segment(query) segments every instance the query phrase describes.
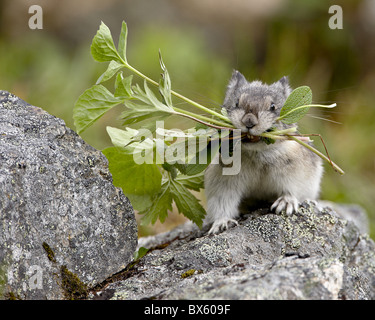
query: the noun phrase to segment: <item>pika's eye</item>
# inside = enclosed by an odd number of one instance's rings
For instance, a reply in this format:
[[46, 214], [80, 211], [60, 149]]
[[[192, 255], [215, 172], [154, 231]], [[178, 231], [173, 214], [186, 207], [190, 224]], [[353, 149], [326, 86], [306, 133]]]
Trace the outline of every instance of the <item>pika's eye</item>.
[[237, 100], [235, 106], [237, 109], [239, 106], [239, 100]]
[[275, 111], [276, 109], [276, 107], [274, 103], [271, 103], [270, 107], [270, 111]]

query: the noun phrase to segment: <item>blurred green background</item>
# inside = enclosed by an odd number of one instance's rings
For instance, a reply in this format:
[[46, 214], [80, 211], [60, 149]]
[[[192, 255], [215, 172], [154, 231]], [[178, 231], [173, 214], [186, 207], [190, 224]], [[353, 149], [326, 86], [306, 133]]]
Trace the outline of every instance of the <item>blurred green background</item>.
[[[316, 103], [337, 103], [338, 107], [330, 111], [316, 112], [302, 121], [300, 128], [303, 133], [322, 133], [333, 160], [347, 172], [343, 177], [337, 174], [327, 164], [322, 186], [321, 198], [338, 202], [360, 204], [367, 211], [371, 226], [371, 237], [375, 237], [375, 133], [375, 0], [322, 1], [272, 0], [255, 1], [243, 0], [150, 0], [83, 0], [79, 1], [35, 0], [32, 4], [40, 5], [43, 10], [43, 30], [31, 30], [28, 26], [30, 0], [1, 0], [0, 5], [0, 89], [8, 91], [62, 119], [73, 129], [72, 110], [75, 101], [84, 90], [93, 85], [106, 66], [93, 61], [90, 55], [90, 43], [102, 20], [111, 28], [113, 36], [117, 41], [123, 19], [129, 24], [128, 59], [130, 64], [152, 78], [159, 79], [158, 51], [160, 47], [175, 90], [207, 106], [218, 106], [222, 102], [227, 82], [233, 69], [238, 69], [250, 80], [259, 79], [265, 82], [273, 82], [288, 74], [292, 87], [307, 85], [311, 87]], [[118, 116], [122, 107], [117, 107], [82, 135], [94, 148], [103, 149], [111, 144], [104, 128], [108, 125], [119, 126]], [[328, 23], [331, 16], [328, 12], [330, 5], [339, 4], [343, 11], [343, 29], [330, 29]], [[141, 235], [163, 231], [182, 222], [182, 216], [172, 213], [165, 224], [140, 229]], [[185, 127], [187, 122], [173, 123], [174, 127]], [[318, 148], [324, 150], [319, 140], [315, 140]]]

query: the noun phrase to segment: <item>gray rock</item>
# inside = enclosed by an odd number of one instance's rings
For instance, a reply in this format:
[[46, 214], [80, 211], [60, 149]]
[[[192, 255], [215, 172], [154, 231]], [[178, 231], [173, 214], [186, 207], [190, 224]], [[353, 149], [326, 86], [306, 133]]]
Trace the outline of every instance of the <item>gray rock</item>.
[[137, 227], [132, 206], [120, 189], [114, 187], [105, 156], [87, 144], [61, 120], [36, 107], [30, 105], [5, 91], [0, 91], [0, 297], [28, 299], [53, 299], [85, 297], [85, 288], [94, 286], [125, 267], [131, 260], [137, 244]]
[[[318, 207], [312, 202], [304, 202], [298, 213], [290, 216], [271, 214], [268, 209], [260, 209], [243, 217], [237, 226], [217, 235], [207, 237], [206, 230], [200, 231], [194, 230], [187, 224], [167, 233], [139, 240], [139, 245], [150, 248], [149, 252], [143, 257], [121, 281], [115, 281], [96, 294], [113, 299], [375, 299], [375, 243], [366, 235], [361, 233], [358, 227], [351, 221], [341, 218], [339, 214], [330, 207]], [[344, 206], [340, 206], [341, 210], [346, 210]]]

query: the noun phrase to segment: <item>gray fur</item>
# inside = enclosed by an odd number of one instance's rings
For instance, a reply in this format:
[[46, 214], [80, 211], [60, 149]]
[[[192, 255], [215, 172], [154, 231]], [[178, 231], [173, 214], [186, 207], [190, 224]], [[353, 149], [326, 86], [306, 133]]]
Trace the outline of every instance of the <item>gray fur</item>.
[[[298, 210], [298, 204], [306, 199], [317, 200], [320, 190], [320, 183], [323, 170], [320, 158], [310, 151], [294, 141], [284, 140], [268, 145], [262, 141], [254, 143], [246, 142], [241, 142], [241, 171], [236, 175], [222, 175], [222, 167], [219, 161], [214, 161], [210, 164], [205, 173], [205, 187], [207, 199], [207, 217], [204, 223], [212, 225], [210, 233], [217, 233], [227, 228], [231, 223], [237, 224], [235, 219], [238, 218], [240, 205], [245, 202], [253, 204], [264, 202], [273, 202], [271, 209], [279, 213], [285, 210], [287, 214], [291, 214]], [[240, 72], [234, 71], [228, 85], [223, 105], [227, 112], [233, 124], [243, 132], [246, 132], [253, 136], [257, 136], [271, 128], [283, 129], [296, 125], [286, 125], [276, 120], [285, 101], [292, 90], [286, 76], [271, 85], [264, 84], [259, 81], [248, 82]]]

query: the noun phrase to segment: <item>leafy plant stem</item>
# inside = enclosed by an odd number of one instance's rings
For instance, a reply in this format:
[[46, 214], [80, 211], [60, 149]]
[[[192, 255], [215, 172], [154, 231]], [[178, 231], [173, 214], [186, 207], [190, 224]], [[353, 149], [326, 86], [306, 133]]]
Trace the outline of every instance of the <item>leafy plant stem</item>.
[[123, 61], [122, 62], [124, 63], [124, 67], [125, 67], [142, 78], [153, 85], [157, 87], [160, 85], [155, 81], [145, 75], [127, 63]]
[[278, 135], [271, 133], [269, 133], [265, 132], [259, 135], [262, 137], [278, 140], [283, 140], [287, 139], [286, 137], [282, 135]]
[[293, 133], [297, 131], [297, 127], [290, 127], [292, 128], [288, 128], [283, 130], [278, 130], [272, 131], [269, 133], [272, 133], [274, 135], [280, 135]]
[[343, 175], [345, 172], [336, 164], [329, 158], [323, 154], [319, 151], [308, 144], [302, 141], [295, 136], [287, 134], [286, 135], [289, 139], [293, 140], [302, 145], [308, 149], [316, 154], [324, 160], [330, 163], [335, 171]]
[[172, 90], [171, 89], [171, 93], [178, 98], [201, 110], [215, 116], [224, 121], [225, 121], [226, 125], [230, 124], [229, 119], [224, 116], [221, 114], [207, 108], [198, 103], [193, 101], [186, 97]]
[[200, 115], [178, 108], [174, 107], [174, 109], [177, 113], [175, 114], [182, 116], [183, 116], [198, 122], [210, 127], [212, 127], [218, 129], [222, 129], [233, 130], [234, 128], [229, 127], [229, 124], [225, 123], [222, 122], [215, 119], [209, 118], [202, 115]]
[[[231, 124], [228, 118], [221, 114], [213, 110], [209, 109], [198, 103], [172, 90], [171, 89], [171, 94], [180, 99], [201, 110], [219, 118], [220, 119], [224, 121], [224, 123], [223, 123], [218, 124], [225, 127]], [[136, 69], [126, 62], [121, 58], [121, 62], [123, 63], [124, 67], [142, 78], [151, 84], [157, 87], [159, 87], [159, 83], [158, 83], [145, 75]], [[212, 119], [209, 120], [213, 123]]]
[[291, 114], [296, 112], [297, 111], [301, 109], [307, 109], [313, 107], [328, 108], [332, 108], [336, 107], [336, 103], [329, 105], [311, 104], [303, 105], [295, 108], [291, 110], [283, 115], [277, 118], [279, 119], [276, 120], [281, 120], [287, 117]]
[[297, 131], [297, 127], [293, 127], [286, 129], [282, 130], [278, 130], [267, 132], [260, 134], [260, 136], [267, 138], [269, 138], [275, 140], [282, 140], [289, 139], [284, 135], [287, 134], [293, 133]]

